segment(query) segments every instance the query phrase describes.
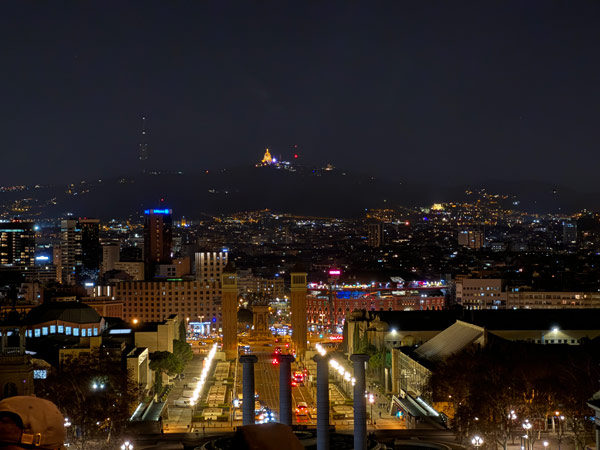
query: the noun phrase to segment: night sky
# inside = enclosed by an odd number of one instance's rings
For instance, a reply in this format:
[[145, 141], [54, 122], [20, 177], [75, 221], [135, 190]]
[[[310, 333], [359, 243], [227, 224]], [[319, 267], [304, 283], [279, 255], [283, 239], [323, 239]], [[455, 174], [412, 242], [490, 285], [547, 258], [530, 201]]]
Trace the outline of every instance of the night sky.
[[255, 164], [268, 145], [276, 155], [289, 156], [293, 145], [298, 145], [301, 162], [323, 165], [329, 162], [343, 169], [370, 171], [382, 177], [439, 184], [477, 182], [483, 180], [545, 180], [586, 190], [595, 189], [600, 150], [600, 2], [502, 1], [411, 1], [294, 1], [167, 1], [3, 2], [0, 6], [0, 150], [2, 157], [2, 184], [80, 180], [136, 173], [142, 114], [148, 117], [149, 148], [153, 167], [190, 170]]

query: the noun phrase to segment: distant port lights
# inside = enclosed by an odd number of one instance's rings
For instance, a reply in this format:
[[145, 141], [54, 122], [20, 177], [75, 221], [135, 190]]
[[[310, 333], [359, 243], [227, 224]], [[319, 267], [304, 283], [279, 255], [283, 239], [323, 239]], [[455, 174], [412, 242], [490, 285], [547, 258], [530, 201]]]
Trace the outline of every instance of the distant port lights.
[[172, 214], [172, 209], [146, 209], [144, 212], [145, 215], [156, 214]]

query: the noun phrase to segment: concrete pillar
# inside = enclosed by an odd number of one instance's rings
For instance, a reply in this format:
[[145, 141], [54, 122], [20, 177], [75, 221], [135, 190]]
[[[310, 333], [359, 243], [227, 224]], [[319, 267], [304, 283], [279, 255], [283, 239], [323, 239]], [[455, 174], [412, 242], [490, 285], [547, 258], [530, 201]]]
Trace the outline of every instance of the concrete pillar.
[[367, 428], [366, 405], [365, 392], [366, 388], [365, 363], [369, 361], [369, 356], [365, 354], [353, 354], [350, 358], [353, 363], [354, 378], [355, 378], [353, 405], [354, 407], [354, 450], [366, 450], [367, 446], [367, 441], [366, 434]]
[[255, 424], [255, 388], [254, 365], [259, 359], [254, 355], [244, 355], [239, 358], [239, 362], [243, 364], [243, 388], [242, 386], [243, 400], [242, 408], [243, 414], [243, 426]]
[[279, 422], [286, 425], [292, 426], [292, 406], [291, 383], [291, 363], [295, 361], [294, 355], [279, 355], [280, 368], [279, 387], [280, 404], [279, 406], [280, 412]]
[[329, 435], [329, 384], [328, 380], [329, 376], [329, 356], [316, 355], [312, 358], [317, 364], [317, 396], [317, 450], [329, 450], [329, 444], [330, 440]]

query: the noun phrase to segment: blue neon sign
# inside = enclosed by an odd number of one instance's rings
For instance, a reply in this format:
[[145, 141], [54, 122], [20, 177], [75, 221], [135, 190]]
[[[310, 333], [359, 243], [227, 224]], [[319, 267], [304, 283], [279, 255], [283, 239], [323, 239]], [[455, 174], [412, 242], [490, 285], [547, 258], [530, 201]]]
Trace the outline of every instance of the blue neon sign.
[[144, 214], [148, 215], [151, 214], [171, 214], [173, 210], [169, 209], [151, 209], [153, 210], [148, 209], [144, 211]]

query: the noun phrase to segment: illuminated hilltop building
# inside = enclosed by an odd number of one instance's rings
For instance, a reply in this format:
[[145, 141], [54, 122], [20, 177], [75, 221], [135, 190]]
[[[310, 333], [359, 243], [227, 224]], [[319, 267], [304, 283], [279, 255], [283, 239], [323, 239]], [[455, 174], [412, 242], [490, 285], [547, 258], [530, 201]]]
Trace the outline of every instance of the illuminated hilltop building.
[[270, 153], [268, 148], [267, 147], [264, 155], [262, 161], [261, 160], [262, 165], [270, 165], [274, 162], [272, 157]]

